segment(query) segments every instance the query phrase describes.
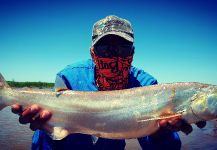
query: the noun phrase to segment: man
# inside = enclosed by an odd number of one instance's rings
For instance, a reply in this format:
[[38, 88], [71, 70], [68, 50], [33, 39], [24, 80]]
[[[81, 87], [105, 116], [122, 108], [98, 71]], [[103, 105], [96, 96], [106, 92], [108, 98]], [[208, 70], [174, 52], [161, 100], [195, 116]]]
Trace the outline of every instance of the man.
[[[157, 80], [147, 73], [132, 66], [131, 65], [134, 53], [134, 34], [130, 22], [116, 16], [107, 16], [107, 17], [95, 23], [93, 27], [92, 43], [92, 47], [90, 48], [90, 52], [92, 59], [74, 64], [68, 66], [58, 73], [55, 84], [55, 88], [57, 91], [62, 90], [93, 91], [97, 91], [118, 90], [136, 87], [151, 85], [157, 84]], [[100, 138], [94, 136], [81, 134], [72, 134], [62, 140], [58, 141], [53, 140], [44, 132], [40, 130], [40, 126], [50, 118], [52, 114], [48, 111], [41, 108], [37, 105], [33, 105], [23, 111], [20, 105], [13, 105], [12, 112], [21, 114], [19, 120], [21, 124], [30, 123], [31, 130], [36, 130], [33, 136], [32, 149], [36, 150], [41, 149], [46, 149], [50, 150], [57, 149], [66, 150], [70, 149], [89, 150], [124, 150], [125, 144], [125, 140], [115, 140]], [[176, 119], [172, 120], [164, 120], [160, 122], [161, 129], [152, 135], [138, 139], [142, 149], [147, 150], [163, 149], [170, 150], [178, 150], [181, 146], [181, 142], [178, 135], [175, 131], [181, 130], [187, 134], [192, 131], [192, 127], [180, 119]]]

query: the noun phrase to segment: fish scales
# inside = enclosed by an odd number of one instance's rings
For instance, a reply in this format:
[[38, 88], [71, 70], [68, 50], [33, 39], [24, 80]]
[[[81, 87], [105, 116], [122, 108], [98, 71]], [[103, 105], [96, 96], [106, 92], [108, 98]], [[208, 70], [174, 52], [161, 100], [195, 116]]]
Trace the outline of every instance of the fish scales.
[[83, 133], [111, 139], [121, 139], [136, 138], [152, 134], [159, 129], [159, 120], [169, 118], [181, 117], [190, 123], [193, 123], [204, 120], [211, 120], [217, 118], [217, 86], [193, 82], [152, 85], [150, 86], [121, 90], [92, 92], [70, 91], [53, 92], [42, 90], [19, 90], [9, 88], [1, 75], [0, 76], [0, 109], [13, 104], [18, 103], [25, 107], [27, 107], [33, 104], [38, 104], [39, 106], [52, 112], [52, 117], [42, 128], [55, 139], [61, 140], [69, 134], [78, 133]]

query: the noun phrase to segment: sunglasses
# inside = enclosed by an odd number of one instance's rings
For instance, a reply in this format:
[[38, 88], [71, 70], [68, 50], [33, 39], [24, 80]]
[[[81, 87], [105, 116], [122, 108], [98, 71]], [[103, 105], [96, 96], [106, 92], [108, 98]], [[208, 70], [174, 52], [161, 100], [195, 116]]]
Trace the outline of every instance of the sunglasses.
[[133, 55], [134, 51], [134, 46], [132, 45], [114, 45], [116, 46], [112, 45], [97, 45], [95, 46], [94, 47], [94, 51], [97, 56], [104, 57], [127, 57]]

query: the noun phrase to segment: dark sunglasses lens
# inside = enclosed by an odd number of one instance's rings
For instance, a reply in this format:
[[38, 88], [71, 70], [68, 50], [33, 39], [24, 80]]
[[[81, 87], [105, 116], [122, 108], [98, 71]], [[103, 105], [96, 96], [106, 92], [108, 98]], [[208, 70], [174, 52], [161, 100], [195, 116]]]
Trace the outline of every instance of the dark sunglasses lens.
[[128, 46], [130, 45], [122, 45], [124, 46], [119, 46], [118, 51], [118, 55], [124, 57], [131, 56], [133, 54], [133, 50], [134, 50], [132, 45]]
[[133, 50], [134, 50], [132, 45], [122, 45], [114, 47], [107, 45], [100, 45], [95, 47], [95, 51], [96, 55], [103, 57], [124, 57], [131, 56], [133, 54]]
[[96, 46], [94, 49], [95, 53], [97, 56], [106, 57], [111, 57], [111, 51], [109, 50], [109, 46], [105, 45], [101, 45], [103, 46]]

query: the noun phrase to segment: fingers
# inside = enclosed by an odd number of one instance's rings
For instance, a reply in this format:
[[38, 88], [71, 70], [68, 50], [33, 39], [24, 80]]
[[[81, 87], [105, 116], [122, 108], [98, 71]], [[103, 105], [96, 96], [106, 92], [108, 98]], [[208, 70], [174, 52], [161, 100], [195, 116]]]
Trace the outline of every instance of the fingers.
[[170, 120], [166, 122], [166, 126], [163, 128], [171, 131], [176, 131], [177, 132], [181, 130], [181, 122], [177, 120], [173, 120], [173, 121]]
[[204, 128], [206, 125], [206, 121], [201, 121], [196, 123], [194, 124], [196, 124], [198, 128]]
[[22, 106], [19, 105], [19, 104], [15, 104], [11, 106], [11, 111], [16, 114], [18, 114], [22, 113], [23, 109], [22, 111]]
[[44, 110], [40, 112], [38, 116], [31, 120], [30, 127], [30, 129], [34, 131], [38, 129], [42, 129], [41, 128], [45, 122], [49, 120], [50, 119], [52, 115], [51, 112], [47, 111], [48, 110]]
[[181, 122], [180, 131], [181, 131], [187, 135], [191, 133], [193, 130], [192, 126], [184, 120], [181, 120]]
[[173, 120], [169, 121], [171, 120], [168, 121], [171, 127], [172, 126], [171, 130], [172, 129], [173, 130], [174, 129], [176, 131], [181, 131], [187, 135], [193, 131], [193, 130], [192, 126], [185, 121], [186, 120], [180, 119], [176, 119], [174, 120]]
[[19, 121], [21, 124], [31, 123], [34, 119], [38, 117], [38, 113], [40, 112], [41, 108], [37, 105], [33, 105], [31, 106], [22, 112], [20, 116]]
[[[180, 118], [174, 118], [176, 119], [165, 120], [161, 120], [159, 123], [160, 126], [164, 129], [165, 129], [173, 131], [181, 131], [185, 133], [187, 135], [193, 131], [193, 129], [191, 125], [184, 120]], [[196, 123], [194, 124], [196, 124], [198, 128], [202, 128], [206, 126], [206, 121], [201, 121]]]
[[168, 121], [166, 120], [160, 120], [159, 123], [160, 127], [166, 127], [168, 125]]
[[180, 131], [184, 132], [186, 135], [192, 132], [193, 130], [192, 126], [185, 121], [185, 120], [178, 118], [177, 119], [163, 120], [160, 121], [159, 124], [161, 127], [162, 128], [166, 130], [174, 131], [178, 131], [176, 132]]
[[25, 124], [30, 123], [30, 129], [34, 131], [41, 128], [45, 122], [49, 120], [51, 118], [52, 114], [52, 113], [46, 110], [42, 110], [42, 108], [35, 104], [29, 107], [24, 110], [23, 109], [19, 104], [16, 104], [11, 106], [11, 109], [13, 113], [18, 114], [20, 115], [19, 120], [19, 121], [21, 124]]

